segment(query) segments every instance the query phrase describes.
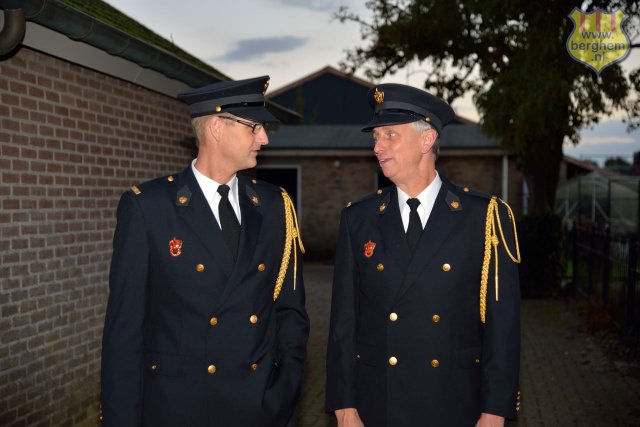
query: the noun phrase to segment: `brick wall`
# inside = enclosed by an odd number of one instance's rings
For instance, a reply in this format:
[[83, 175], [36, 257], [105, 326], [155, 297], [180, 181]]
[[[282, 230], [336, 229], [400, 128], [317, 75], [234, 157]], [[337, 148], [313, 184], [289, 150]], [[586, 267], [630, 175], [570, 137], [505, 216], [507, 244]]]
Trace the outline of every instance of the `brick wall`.
[[0, 242], [0, 426], [95, 424], [97, 420], [101, 339], [108, 287], [107, 282], [116, 206], [120, 194], [131, 185], [164, 174], [181, 170], [191, 156], [191, 146], [186, 142], [191, 135], [185, 107], [174, 99], [23, 47], [15, 56], [0, 63]]
[[[305, 246], [308, 250], [305, 258], [313, 260], [331, 260], [335, 251], [341, 209], [350, 201], [355, 201], [374, 191], [375, 177], [379, 170], [377, 160], [372, 156], [351, 157], [329, 156], [317, 157], [305, 156], [288, 158], [263, 156], [258, 162], [262, 165], [300, 165], [302, 199], [300, 216], [302, 224], [301, 232]], [[449, 156], [445, 154], [437, 160], [436, 167], [454, 183], [463, 186], [467, 186], [486, 193], [501, 195], [502, 189], [502, 156]], [[516, 217], [520, 216], [522, 179], [521, 174], [516, 170], [515, 162], [510, 161], [509, 174], [509, 198]], [[339, 167], [335, 165], [337, 159], [340, 163]]]

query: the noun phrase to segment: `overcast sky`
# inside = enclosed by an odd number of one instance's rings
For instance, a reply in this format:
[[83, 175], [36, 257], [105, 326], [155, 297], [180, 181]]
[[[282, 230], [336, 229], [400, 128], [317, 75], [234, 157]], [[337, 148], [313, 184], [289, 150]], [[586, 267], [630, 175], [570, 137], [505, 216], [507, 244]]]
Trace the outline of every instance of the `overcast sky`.
[[[331, 18], [341, 5], [348, 5], [353, 12], [368, 17], [364, 0], [232, 0], [107, 0], [110, 4], [185, 50], [235, 79], [240, 79], [266, 74], [271, 76], [270, 90], [276, 89], [329, 65], [338, 68], [338, 63], [345, 58], [345, 50], [361, 44], [359, 27], [352, 23], [341, 23]], [[623, 156], [630, 160], [633, 152], [640, 151], [640, 131], [628, 134], [619, 114], [612, 119], [606, 119], [593, 129], [587, 129], [582, 132], [582, 142], [576, 147], [565, 147], [565, 153], [578, 158], [590, 158], [601, 161], [608, 156]], [[425, 75], [415, 64], [412, 69], [404, 70], [379, 82], [394, 82], [422, 86]], [[477, 112], [468, 96], [452, 104], [458, 115], [472, 119], [478, 119]], [[640, 65], [640, 49], [636, 49], [622, 64], [626, 70]]]

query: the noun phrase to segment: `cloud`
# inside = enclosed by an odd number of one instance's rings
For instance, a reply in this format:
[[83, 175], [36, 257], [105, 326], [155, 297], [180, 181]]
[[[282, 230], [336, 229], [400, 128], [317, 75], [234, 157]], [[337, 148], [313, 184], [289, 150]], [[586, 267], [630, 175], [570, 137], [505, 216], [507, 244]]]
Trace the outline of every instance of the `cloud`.
[[580, 142], [581, 144], [590, 145], [619, 144], [632, 144], [637, 142], [635, 138], [631, 136], [615, 135], [611, 135], [607, 136], [585, 136], [581, 138]]
[[349, 4], [349, 0], [272, 0], [272, 1], [283, 4], [289, 6], [299, 7], [309, 9], [316, 11], [330, 11], [334, 12], [338, 10], [340, 6]]
[[235, 46], [223, 55], [211, 59], [214, 61], [221, 61], [228, 62], [248, 60], [258, 58], [270, 53], [283, 52], [290, 51], [302, 46], [308, 42], [308, 37], [286, 36], [276, 36], [272, 37], [244, 39], [237, 41]]

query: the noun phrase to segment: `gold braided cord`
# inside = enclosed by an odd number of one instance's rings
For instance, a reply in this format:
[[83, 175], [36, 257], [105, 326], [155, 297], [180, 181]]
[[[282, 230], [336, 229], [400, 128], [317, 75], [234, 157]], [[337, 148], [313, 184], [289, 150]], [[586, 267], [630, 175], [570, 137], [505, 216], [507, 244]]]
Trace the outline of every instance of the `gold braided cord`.
[[[494, 276], [495, 296], [496, 302], [499, 301], [498, 274], [498, 246], [501, 241], [510, 259], [515, 263], [521, 262], [516, 226], [513, 212], [507, 203], [501, 200], [499, 201], [506, 206], [509, 216], [511, 220], [514, 233], [515, 247], [516, 254], [514, 257], [508, 246], [502, 229], [497, 200], [495, 196], [490, 200], [487, 210], [485, 226], [485, 236], [484, 255], [481, 274], [480, 299], [479, 305], [481, 322], [485, 324], [487, 307], [486, 300], [489, 270], [489, 266], [491, 261], [491, 250], [493, 246], [494, 260]], [[500, 239], [498, 238], [497, 229], [500, 234]]]
[[284, 204], [285, 222], [285, 241], [283, 255], [275, 286], [273, 297], [274, 302], [278, 297], [281, 291], [291, 257], [291, 252], [293, 249], [294, 259], [293, 284], [294, 291], [296, 289], [297, 273], [297, 247], [304, 255], [305, 251], [302, 241], [294, 205], [287, 192], [281, 192]]

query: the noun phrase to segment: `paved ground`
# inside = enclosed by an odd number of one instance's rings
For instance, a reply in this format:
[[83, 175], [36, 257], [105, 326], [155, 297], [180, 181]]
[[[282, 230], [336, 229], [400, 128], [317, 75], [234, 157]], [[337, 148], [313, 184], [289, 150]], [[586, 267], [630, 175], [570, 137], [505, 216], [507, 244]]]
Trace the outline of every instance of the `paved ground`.
[[[601, 347], [601, 340], [583, 331], [583, 322], [578, 315], [575, 304], [552, 300], [525, 300], [522, 304], [522, 362], [521, 385], [523, 404], [518, 423], [509, 423], [510, 427], [517, 426], [640, 426], [640, 381], [625, 362], [605, 355]], [[296, 427], [322, 427], [335, 426], [334, 418], [324, 413], [325, 358], [329, 319], [332, 267], [319, 264], [305, 264], [305, 282], [307, 293], [307, 304], [312, 326], [308, 350], [309, 354], [306, 370], [306, 381], [301, 401], [296, 414]]]

